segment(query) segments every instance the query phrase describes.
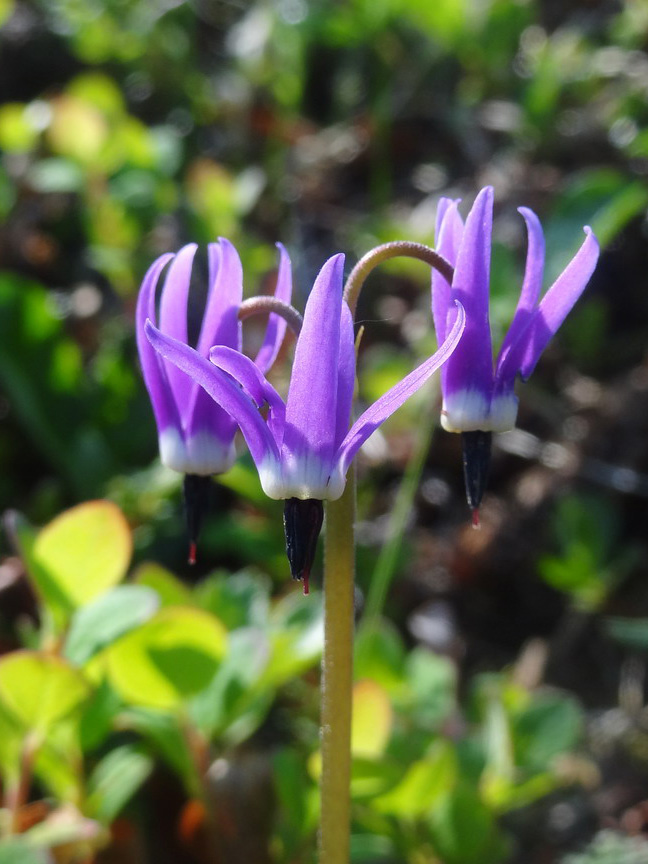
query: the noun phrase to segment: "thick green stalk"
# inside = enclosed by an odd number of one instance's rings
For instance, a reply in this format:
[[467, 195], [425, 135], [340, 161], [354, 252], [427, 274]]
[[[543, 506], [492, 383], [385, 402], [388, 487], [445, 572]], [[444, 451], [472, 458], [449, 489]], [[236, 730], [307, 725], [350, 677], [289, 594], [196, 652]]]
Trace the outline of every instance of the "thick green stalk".
[[321, 732], [322, 758], [320, 844], [320, 864], [349, 864], [350, 812], [351, 730], [354, 617], [354, 566], [355, 472], [352, 466], [348, 473], [345, 491], [340, 500], [328, 502], [325, 543], [324, 604], [325, 636], [322, 675]]

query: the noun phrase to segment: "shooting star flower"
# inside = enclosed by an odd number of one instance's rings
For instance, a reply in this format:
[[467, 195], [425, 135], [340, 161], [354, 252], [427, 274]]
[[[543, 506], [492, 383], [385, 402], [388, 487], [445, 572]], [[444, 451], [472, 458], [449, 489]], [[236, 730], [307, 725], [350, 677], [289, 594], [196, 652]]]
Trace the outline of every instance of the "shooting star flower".
[[537, 216], [528, 208], [518, 208], [527, 226], [528, 246], [524, 280], [517, 308], [494, 365], [489, 317], [489, 290], [493, 197], [492, 187], [485, 187], [478, 195], [464, 225], [458, 211], [458, 201], [441, 199], [437, 215], [437, 251], [455, 267], [452, 285], [436, 270], [432, 277], [432, 309], [438, 341], [443, 341], [455, 315], [452, 300], [460, 301], [466, 312], [466, 326], [459, 345], [441, 372], [443, 403], [441, 422], [445, 430], [462, 433], [467, 497], [475, 517], [485, 489], [489, 465], [492, 433], [514, 429], [519, 402], [514, 389], [517, 375], [525, 382], [533, 371], [542, 352], [586, 287], [598, 261], [599, 245], [589, 226], [584, 228], [586, 239], [574, 257], [539, 302], [545, 256], [543, 232]]
[[[466, 322], [462, 306], [457, 304], [458, 311], [439, 350], [369, 407], [349, 429], [355, 377], [354, 319], [342, 295], [344, 255], [335, 255], [326, 262], [318, 276], [306, 304], [303, 326], [297, 341], [286, 403], [251, 360], [230, 347], [214, 346], [208, 360], [199, 352], [147, 322], [145, 330], [152, 345], [165, 361], [193, 379], [239, 425], [258, 470], [263, 489], [269, 497], [286, 500], [284, 515], [292, 577], [304, 580], [305, 590], [322, 519], [322, 500], [335, 500], [342, 495], [350, 462], [367, 438], [448, 359], [458, 342]], [[266, 403], [268, 407], [267, 421], [258, 410]]]
[[[184, 490], [191, 546], [190, 561], [195, 559], [195, 543], [207, 500], [210, 476], [229, 470], [235, 458], [234, 439], [237, 426], [233, 418], [209, 397], [204, 390], [155, 351], [145, 334], [145, 321], [159, 322], [160, 331], [180, 343], [188, 345], [188, 327], [187, 312], [192, 265], [197, 248], [196, 244], [188, 244], [176, 254], [163, 255], [152, 264], [145, 276], [139, 293], [136, 316], [137, 345], [144, 378], [157, 424], [160, 456], [164, 465], [185, 475]], [[241, 350], [241, 325], [238, 319], [243, 290], [243, 277], [240, 259], [233, 245], [221, 237], [219, 242], [208, 245], [208, 292], [195, 352], [206, 360], [212, 345], [221, 345], [233, 350]], [[260, 372], [266, 372], [274, 361], [285, 335], [286, 323], [280, 316], [271, 313], [263, 343], [255, 361]], [[284, 248], [278, 245], [280, 258], [275, 296], [289, 304], [292, 290], [290, 260]], [[159, 304], [159, 317], [156, 313], [156, 290], [162, 271], [169, 265]]]

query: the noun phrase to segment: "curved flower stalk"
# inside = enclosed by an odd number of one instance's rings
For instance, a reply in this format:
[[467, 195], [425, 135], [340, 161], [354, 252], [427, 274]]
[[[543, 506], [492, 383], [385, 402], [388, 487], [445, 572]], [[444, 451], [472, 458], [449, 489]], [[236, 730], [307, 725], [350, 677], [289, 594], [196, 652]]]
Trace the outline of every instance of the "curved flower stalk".
[[466, 326], [461, 341], [441, 373], [443, 402], [441, 422], [446, 431], [463, 433], [465, 479], [468, 503], [473, 509], [475, 521], [487, 479], [492, 433], [514, 428], [519, 403], [514, 388], [518, 374], [524, 382], [531, 375], [542, 352], [586, 287], [598, 261], [599, 245], [589, 226], [584, 228], [586, 238], [577, 253], [539, 302], [545, 259], [543, 232], [537, 216], [528, 208], [518, 208], [527, 226], [528, 248], [523, 285], [514, 317], [493, 366], [489, 310], [489, 283], [492, 227], [493, 189], [486, 186], [478, 195], [464, 224], [458, 211], [459, 201], [442, 198], [437, 212], [437, 251], [455, 267], [452, 285], [436, 270], [432, 277], [432, 312], [439, 342], [443, 341], [455, 315], [453, 301], [459, 300], [466, 310]]
[[[204, 390], [156, 352], [145, 335], [146, 320], [158, 323], [161, 332], [180, 343], [188, 345], [187, 311], [192, 264], [198, 246], [189, 243], [176, 254], [163, 255], [155, 261], [146, 274], [139, 292], [136, 316], [137, 344], [143, 373], [157, 424], [160, 456], [163, 464], [185, 475], [184, 487], [191, 547], [189, 560], [195, 560], [195, 543], [207, 499], [209, 476], [229, 470], [235, 458], [234, 439], [237, 426], [233, 418], [209, 397]], [[220, 237], [219, 242], [208, 245], [208, 292], [196, 349], [198, 355], [206, 359], [212, 345], [221, 345], [233, 350], [241, 350], [241, 325], [238, 317], [243, 295], [243, 277], [240, 259], [232, 244]], [[266, 372], [275, 360], [285, 334], [286, 322], [278, 315], [271, 313], [263, 342], [255, 361], [260, 374]], [[290, 260], [283, 246], [279, 245], [279, 267], [275, 297], [286, 303], [290, 302], [292, 287]], [[159, 316], [156, 311], [156, 290], [162, 271], [169, 265], [159, 304]]]
[[[293, 577], [307, 580], [322, 519], [322, 500], [337, 500], [344, 490], [346, 474], [353, 457], [370, 435], [449, 358], [459, 341], [466, 320], [461, 304], [440, 350], [370, 406], [349, 429], [355, 374], [354, 332], [351, 311], [342, 296], [344, 255], [336, 255], [326, 262], [317, 278], [306, 305], [302, 330], [298, 337], [286, 403], [251, 360], [232, 348], [221, 345], [212, 348], [208, 359], [182, 341], [147, 322], [145, 331], [154, 349], [182, 374], [190, 376], [240, 427], [258, 470], [263, 489], [270, 498], [286, 499], [285, 518], [288, 551]], [[258, 411], [263, 404], [268, 404], [267, 421]]]

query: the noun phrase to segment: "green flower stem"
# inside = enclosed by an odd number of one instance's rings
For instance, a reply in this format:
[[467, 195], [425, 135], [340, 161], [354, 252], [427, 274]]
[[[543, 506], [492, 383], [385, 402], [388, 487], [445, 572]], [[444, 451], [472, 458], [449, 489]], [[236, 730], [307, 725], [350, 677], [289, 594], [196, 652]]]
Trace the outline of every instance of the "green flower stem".
[[[348, 471], [345, 491], [340, 500], [328, 502], [325, 547], [324, 598], [324, 616], [325, 638], [322, 677], [321, 737], [322, 751], [320, 854], [319, 864], [349, 864], [351, 812], [350, 791], [351, 761], [351, 726], [353, 666], [355, 549], [354, 532], [356, 487], [354, 465]], [[353, 269], [346, 283], [344, 294], [353, 314], [364, 282], [373, 269], [381, 263], [395, 257], [410, 257], [422, 260], [438, 270], [451, 282], [454, 269], [432, 249], [421, 244], [399, 241], [380, 246], [366, 254]], [[383, 578], [382, 594], [374, 601], [381, 606], [391, 574]], [[410, 484], [413, 489], [420, 473], [420, 467]]]
[[355, 506], [355, 474], [353, 466], [349, 469], [345, 491], [340, 499], [328, 503], [325, 544], [324, 605], [325, 636], [322, 675], [321, 734], [322, 760], [320, 846], [320, 864], [349, 864], [350, 812], [351, 728], [354, 619], [354, 579], [355, 555], [354, 532]]
[[382, 613], [390, 585], [397, 570], [404, 534], [430, 446], [435, 427], [435, 419], [438, 409], [435, 399], [430, 399], [423, 413], [420, 432], [414, 450], [405, 470], [389, 520], [387, 538], [382, 547], [372, 576], [366, 599], [361, 626], [369, 628], [374, 625]]

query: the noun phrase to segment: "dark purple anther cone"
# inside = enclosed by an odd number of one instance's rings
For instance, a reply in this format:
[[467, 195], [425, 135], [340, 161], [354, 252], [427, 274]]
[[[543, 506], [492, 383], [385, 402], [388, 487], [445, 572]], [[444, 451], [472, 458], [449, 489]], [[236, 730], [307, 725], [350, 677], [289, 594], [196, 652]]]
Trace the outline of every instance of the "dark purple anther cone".
[[323, 521], [323, 502], [318, 499], [300, 499], [293, 497], [285, 500], [284, 505], [284, 526], [286, 545], [286, 550], [292, 577], [296, 580], [303, 580], [304, 594], [309, 594], [309, 578]]
[[473, 524], [477, 527], [479, 523], [478, 510], [485, 492], [489, 474], [491, 457], [492, 433], [478, 430], [461, 433], [462, 440], [464, 477], [467, 501], [469, 506], [473, 512]]
[[189, 540], [189, 549], [188, 564], [196, 564], [196, 547], [204, 517], [209, 507], [211, 484], [211, 477], [185, 473], [183, 483], [183, 491], [186, 523]]

